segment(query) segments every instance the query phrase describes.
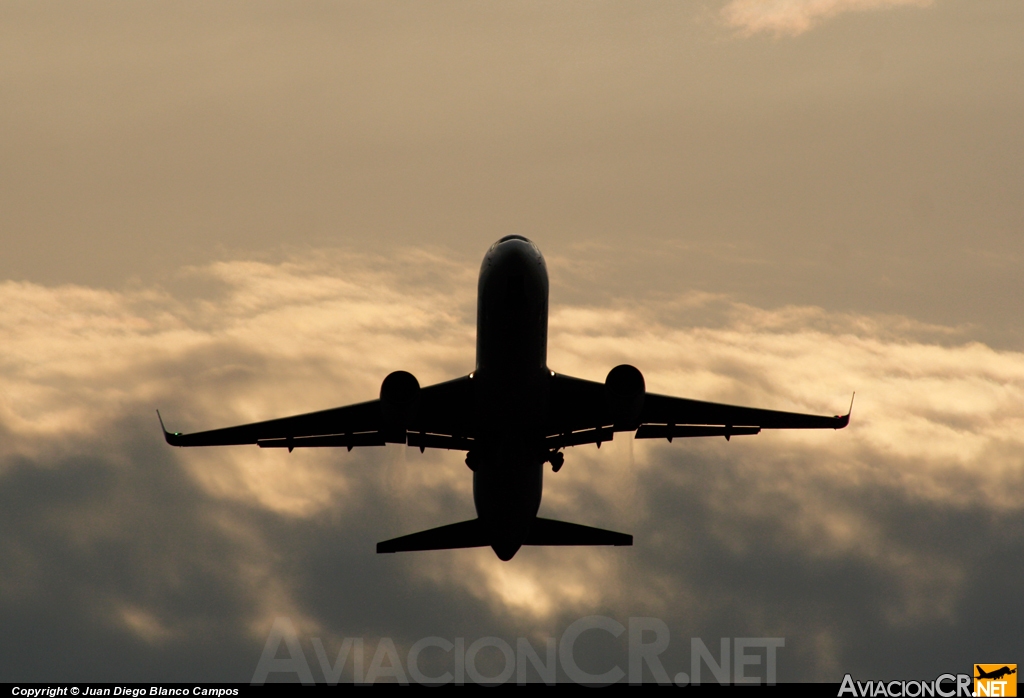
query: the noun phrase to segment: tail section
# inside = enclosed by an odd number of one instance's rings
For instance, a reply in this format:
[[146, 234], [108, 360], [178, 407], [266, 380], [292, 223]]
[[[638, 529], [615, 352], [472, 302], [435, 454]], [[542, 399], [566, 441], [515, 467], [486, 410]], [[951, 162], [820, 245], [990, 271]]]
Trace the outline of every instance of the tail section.
[[447, 525], [407, 535], [381, 542], [377, 544], [377, 553], [389, 553], [415, 551], [481, 547], [490, 545], [489, 539], [479, 519], [475, 519]]
[[537, 517], [531, 526], [524, 545], [557, 546], [593, 546], [598, 545], [631, 546], [633, 542], [632, 535], [571, 523]]
[[[493, 546], [496, 542], [478, 518], [427, 530], [377, 543], [377, 553], [389, 553]], [[532, 523], [523, 545], [548, 546], [593, 546], [598, 545], [631, 546], [634, 538], [630, 535], [582, 525], [537, 517]]]

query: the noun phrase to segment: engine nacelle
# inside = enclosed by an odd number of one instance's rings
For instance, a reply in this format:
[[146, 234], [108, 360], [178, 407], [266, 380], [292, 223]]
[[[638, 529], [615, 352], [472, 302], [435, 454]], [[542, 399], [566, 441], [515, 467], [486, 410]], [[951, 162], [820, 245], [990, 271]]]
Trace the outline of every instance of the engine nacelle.
[[612, 369], [607, 376], [605, 383], [609, 409], [616, 429], [621, 430], [630, 430], [638, 428], [646, 390], [645, 382], [642, 373], [634, 366], [623, 364]]
[[404, 440], [404, 434], [414, 416], [418, 401], [420, 386], [414, 375], [405, 371], [395, 371], [388, 375], [382, 383], [380, 393], [380, 401], [382, 413], [387, 430], [401, 432]]

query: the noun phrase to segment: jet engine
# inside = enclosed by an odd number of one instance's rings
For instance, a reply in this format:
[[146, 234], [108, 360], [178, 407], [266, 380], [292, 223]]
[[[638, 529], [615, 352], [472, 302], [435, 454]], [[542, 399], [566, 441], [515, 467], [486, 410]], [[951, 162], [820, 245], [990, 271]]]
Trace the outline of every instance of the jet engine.
[[382, 383], [380, 393], [380, 403], [386, 431], [386, 437], [388, 441], [396, 440], [405, 443], [405, 433], [414, 417], [419, 395], [420, 385], [414, 375], [405, 371], [395, 371], [388, 375]]
[[623, 364], [612, 369], [607, 376], [605, 383], [608, 404], [615, 428], [619, 430], [631, 430], [636, 429], [639, 423], [645, 395], [645, 383], [642, 373], [634, 366]]

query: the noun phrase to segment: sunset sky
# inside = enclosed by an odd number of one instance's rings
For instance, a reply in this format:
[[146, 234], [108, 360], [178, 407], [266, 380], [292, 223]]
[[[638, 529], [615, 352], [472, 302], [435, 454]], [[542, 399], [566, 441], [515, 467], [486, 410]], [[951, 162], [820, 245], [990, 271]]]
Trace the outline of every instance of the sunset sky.
[[[420, 637], [529, 639], [538, 648], [584, 616], [662, 618], [673, 640], [662, 659], [670, 675], [689, 670], [690, 639], [780, 637], [778, 680], [929, 679], [982, 662], [1024, 662], [1024, 491], [1024, 9], [1020, 0], [736, 0], [621, 2], [0, 2], [0, 681], [250, 681], [275, 618], [290, 618], [319, 682], [314, 637], [334, 656], [343, 638], [392, 639], [402, 656]], [[530, 237], [546, 256], [551, 282], [549, 365], [556, 371], [600, 381], [616, 363], [636, 364], [653, 392], [769, 408], [837, 415], [858, 395], [847, 430], [651, 443], [620, 437], [610, 444], [569, 449], [559, 474], [547, 473], [541, 515], [633, 533], [632, 549], [523, 549], [507, 564], [486, 549], [376, 556], [376, 541], [472, 517], [471, 475], [460, 454], [390, 447], [358, 450], [173, 449], [163, 443], [154, 409], [177, 431], [200, 430], [374, 399], [389, 371], [408, 369], [426, 386], [473, 370], [477, 270], [488, 245], [510, 232]], [[576, 658], [592, 672], [626, 664], [625, 638], [583, 637]], [[437, 649], [422, 664], [446, 665]]]

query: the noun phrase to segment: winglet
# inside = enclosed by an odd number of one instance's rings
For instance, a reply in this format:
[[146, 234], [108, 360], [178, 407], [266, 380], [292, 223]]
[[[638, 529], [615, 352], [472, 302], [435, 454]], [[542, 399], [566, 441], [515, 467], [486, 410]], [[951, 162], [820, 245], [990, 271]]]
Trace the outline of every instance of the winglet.
[[837, 419], [839, 419], [839, 424], [835, 429], [840, 429], [845, 427], [849, 424], [852, 413], [852, 409], [856, 393], [854, 391], [852, 396], [850, 405], [848, 411], [846, 415], [841, 417], [837, 416]]
[[156, 410], [160, 424], [165, 440], [169, 445], [176, 446], [181, 446], [180, 439], [181, 434], [179, 432], [171, 433], [167, 431], [162, 420], [159, 410]]

